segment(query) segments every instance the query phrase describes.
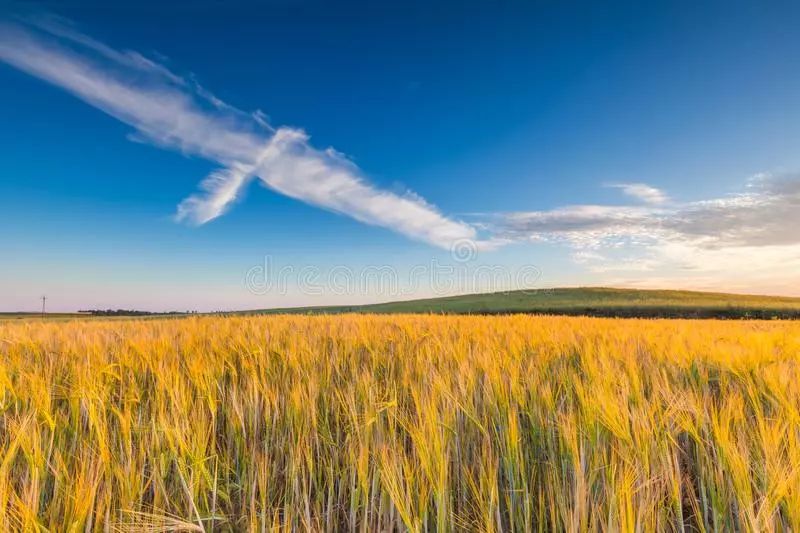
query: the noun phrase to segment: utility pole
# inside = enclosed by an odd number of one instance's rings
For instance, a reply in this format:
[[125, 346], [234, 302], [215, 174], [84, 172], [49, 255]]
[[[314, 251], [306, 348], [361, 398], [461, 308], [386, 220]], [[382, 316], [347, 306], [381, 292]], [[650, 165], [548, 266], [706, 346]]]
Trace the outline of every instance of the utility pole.
[[46, 317], [45, 316], [45, 308], [47, 297], [43, 295], [41, 298], [42, 300], [42, 318]]

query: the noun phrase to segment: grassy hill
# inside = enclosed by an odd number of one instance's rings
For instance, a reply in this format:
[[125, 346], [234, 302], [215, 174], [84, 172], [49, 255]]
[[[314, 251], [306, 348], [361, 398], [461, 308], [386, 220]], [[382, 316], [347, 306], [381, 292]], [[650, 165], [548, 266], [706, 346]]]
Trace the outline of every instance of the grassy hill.
[[525, 313], [622, 317], [669, 318], [800, 318], [800, 298], [764, 296], [690, 291], [618, 289], [612, 288], [560, 288], [467, 295], [353, 306], [336, 306], [270, 309], [250, 311], [245, 313], [337, 313], [350, 312], [373, 313], [418, 313], [485, 314]]
[[[240, 311], [225, 314], [299, 314], [380, 313], [506, 314], [517, 313], [618, 317], [664, 318], [800, 319], [800, 298], [689, 291], [594, 288], [565, 288], [530, 290], [477, 294], [351, 306], [329, 306], [267, 309]], [[48, 313], [47, 320], [129, 318], [161, 318], [187, 316], [178, 314], [157, 314], [134, 317], [103, 317], [80, 313]], [[0, 321], [39, 318], [39, 313], [0, 313]]]

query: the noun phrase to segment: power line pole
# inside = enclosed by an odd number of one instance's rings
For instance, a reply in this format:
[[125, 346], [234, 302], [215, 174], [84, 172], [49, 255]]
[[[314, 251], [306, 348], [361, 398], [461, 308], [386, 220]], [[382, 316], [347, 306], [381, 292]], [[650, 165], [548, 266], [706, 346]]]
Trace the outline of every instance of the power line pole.
[[45, 296], [43, 296], [41, 297], [42, 301], [42, 318], [46, 317], [45, 316], [45, 308], [47, 297]]

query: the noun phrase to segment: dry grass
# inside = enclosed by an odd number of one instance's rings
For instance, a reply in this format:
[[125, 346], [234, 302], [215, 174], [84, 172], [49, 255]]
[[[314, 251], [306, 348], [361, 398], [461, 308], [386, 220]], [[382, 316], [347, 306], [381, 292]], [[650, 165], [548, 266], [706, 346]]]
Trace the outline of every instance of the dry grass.
[[800, 324], [787, 322], [652, 321], [514, 316], [506, 317], [370, 316], [347, 315], [328, 317], [193, 318], [181, 320], [0, 323], [0, 530], [114, 531], [311, 530], [511, 531], [800, 530]]

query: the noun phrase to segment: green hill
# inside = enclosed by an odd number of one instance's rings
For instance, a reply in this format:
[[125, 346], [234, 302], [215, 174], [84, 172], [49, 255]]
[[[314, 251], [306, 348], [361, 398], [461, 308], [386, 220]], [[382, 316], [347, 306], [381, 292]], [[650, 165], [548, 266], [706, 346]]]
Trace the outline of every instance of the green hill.
[[435, 313], [458, 314], [493, 314], [526, 313], [623, 317], [668, 318], [800, 318], [800, 298], [747, 295], [690, 291], [617, 289], [613, 288], [559, 288], [478, 294], [352, 306], [335, 306], [269, 309], [249, 311], [244, 313], [338, 313], [349, 312], [372, 313]]

